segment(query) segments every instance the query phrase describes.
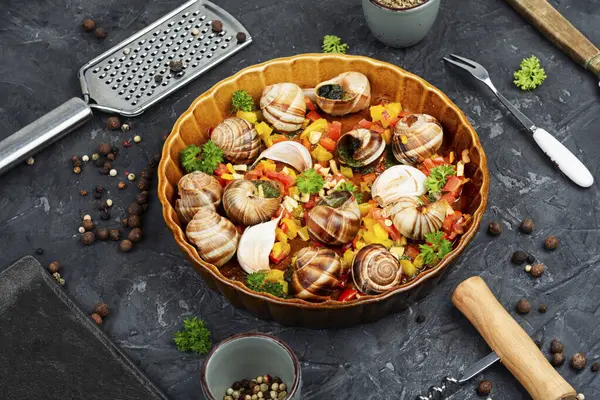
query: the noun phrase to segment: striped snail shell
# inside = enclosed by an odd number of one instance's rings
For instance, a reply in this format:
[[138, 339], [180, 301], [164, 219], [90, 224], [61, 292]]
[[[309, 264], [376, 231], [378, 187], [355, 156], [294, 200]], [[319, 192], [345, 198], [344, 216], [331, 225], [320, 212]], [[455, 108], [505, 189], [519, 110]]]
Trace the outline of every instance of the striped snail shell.
[[340, 257], [331, 249], [327, 248], [305, 247], [296, 254], [293, 266], [292, 285], [296, 297], [311, 301], [319, 302], [328, 300], [337, 284], [342, 270], [342, 263]]
[[244, 179], [232, 181], [226, 188], [223, 194], [223, 206], [229, 218], [236, 224], [249, 226], [268, 221], [272, 218], [279, 208], [282, 200], [283, 188], [279, 182], [267, 180], [260, 180], [252, 181]]
[[340, 161], [352, 167], [361, 167], [369, 165], [381, 157], [385, 150], [386, 145], [382, 135], [374, 131], [368, 129], [358, 128], [342, 135], [339, 139], [336, 145], [336, 152]]
[[236, 117], [231, 117], [226, 119], [216, 126], [211, 134], [211, 140], [222, 150], [225, 157], [233, 163], [238, 164], [248, 164], [255, 160], [261, 151], [261, 140], [258, 134], [252, 125], [246, 120]]
[[314, 239], [324, 244], [331, 245], [341, 245], [352, 241], [360, 229], [360, 210], [357, 202], [353, 195], [348, 191], [337, 191], [326, 196], [313, 207], [308, 214], [307, 225], [309, 234]]
[[277, 131], [284, 132], [294, 132], [301, 128], [305, 118], [306, 106], [304, 94], [301, 88], [295, 84], [291, 83], [278, 83], [264, 88], [260, 102], [260, 107], [264, 117]]
[[443, 138], [443, 131], [441, 126], [435, 118], [427, 114], [411, 114], [403, 118], [399, 121], [394, 129], [394, 133], [392, 137], [392, 149], [395, 157], [400, 163], [411, 165], [417, 164], [436, 154], [442, 144]]
[[390, 217], [394, 225], [402, 235], [410, 239], [417, 240], [424, 240], [426, 234], [437, 232], [442, 228], [444, 220], [449, 210], [451, 209], [446, 200], [439, 200], [433, 203], [424, 205], [418, 197], [401, 197], [395, 201], [395, 203], [385, 207], [383, 214]]
[[196, 171], [183, 176], [178, 183], [178, 191], [180, 198], [176, 200], [175, 208], [181, 218], [187, 223], [191, 220], [200, 208], [205, 207], [215, 211], [221, 200], [222, 194], [222, 188], [218, 181], [212, 176], [200, 171]]
[[334, 116], [341, 116], [363, 110], [370, 106], [371, 100], [371, 92], [370, 83], [367, 77], [362, 73], [350, 71], [341, 74], [327, 81], [320, 83], [315, 89], [315, 94], [317, 105], [325, 112]]
[[222, 266], [232, 258], [236, 251], [239, 238], [239, 234], [233, 223], [209, 208], [200, 208], [188, 225], [186, 231], [187, 238], [197, 247], [200, 257], [206, 262], [214, 265], [218, 267]]
[[396, 257], [389, 252], [382, 244], [370, 244], [360, 249], [353, 259], [352, 268], [353, 281], [358, 290], [366, 294], [375, 294], [382, 293], [400, 284], [402, 275], [402, 268]]

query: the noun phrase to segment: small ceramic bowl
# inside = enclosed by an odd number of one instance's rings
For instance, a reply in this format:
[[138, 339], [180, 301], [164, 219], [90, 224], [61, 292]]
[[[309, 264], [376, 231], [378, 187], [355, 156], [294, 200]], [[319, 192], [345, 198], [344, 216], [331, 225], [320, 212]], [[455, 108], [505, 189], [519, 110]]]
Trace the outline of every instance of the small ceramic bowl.
[[414, 7], [399, 9], [391, 8], [382, 4], [377, 0], [362, 0], [363, 11], [368, 25], [374, 36], [380, 41], [389, 46], [399, 48], [408, 47], [414, 45], [423, 39], [427, 34], [435, 22], [440, 6], [440, 0], [428, 0], [424, 3]]
[[269, 335], [258, 333], [245, 333], [230, 337], [215, 346], [206, 359], [202, 372], [201, 383], [204, 396], [209, 400], [221, 400], [232, 383], [244, 379], [252, 379], [261, 374], [268, 374], [272, 376], [279, 376], [288, 387], [286, 400], [300, 400], [302, 379], [299, 361], [290, 347], [279, 339]]

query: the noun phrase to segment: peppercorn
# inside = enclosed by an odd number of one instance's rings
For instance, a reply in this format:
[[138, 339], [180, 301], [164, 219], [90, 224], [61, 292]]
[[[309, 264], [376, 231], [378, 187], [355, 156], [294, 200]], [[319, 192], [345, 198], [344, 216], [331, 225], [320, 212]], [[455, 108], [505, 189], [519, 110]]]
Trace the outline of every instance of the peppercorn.
[[519, 228], [521, 232], [528, 234], [532, 233], [534, 229], [535, 225], [532, 219], [530, 218], [525, 218], [521, 223]]
[[94, 310], [93, 312], [99, 315], [103, 318], [107, 317], [109, 313], [109, 309], [106, 303], [102, 302], [95, 304]]
[[136, 177], [135, 174], [131, 173], [130, 172], [127, 176], [127, 179], [130, 181], [134, 181]]
[[95, 32], [95, 34], [96, 38], [101, 39], [102, 39], [106, 38], [107, 34], [106, 30], [103, 28], [97, 28]]
[[93, 319], [95, 323], [100, 326], [102, 323], [102, 318], [99, 314], [95, 313], [92, 313], [91, 315], [92, 321]]
[[489, 223], [488, 228], [488, 233], [492, 236], [497, 236], [501, 234], [502, 232], [502, 224], [498, 222], [494, 221], [493, 221]]
[[419, 323], [423, 323], [425, 321], [426, 317], [422, 314], [418, 314], [416, 318], [416, 322]]
[[32, 157], [28, 157], [26, 160], [26, 164], [32, 166], [30, 165], [34, 165], [35, 161], [36, 160]]
[[129, 214], [134, 215], [141, 215], [143, 211], [141, 205], [140, 205], [136, 203], [131, 203], [128, 209]]
[[131, 215], [127, 218], [128, 226], [131, 228], [139, 228], [141, 225], [141, 218], [137, 215]]
[[511, 258], [511, 261], [516, 264], [520, 265], [524, 263], [526, 261], [527, 257], [527, 253], [526, 253], [523, 251], [519, 250], [514, 252]]
[[121, 125], [121, 130], [124, 132], [128, 132], [130, 129], [130, 125], [126, 123], [125, 123]]
[[72, 158], [73, 166], [75, 167], [79, 167], [83, 164], [82, 163], [78, 156], [74, 155]]
[[107, 221], [106, 220], [110, 219], [111, 215], [110, 214], [108, 211], [105, 210], [101, 212], [100, 215], [101, 220]]
[[118, 228], [114, 228], [109, 230], [109, 238], [114, 241], [116, 241], [120, 240], [121, 236], [121, 233], [119, 229]]
[[542, 313], [546, 313], [547, 309], [547, 305], [545, 304], [541, 304], [538, 309], [539, 312]]
[[551, 353], [555, 354], [558, 353], [562, 353], [564, 350], [564, 346], [559, 340], [555, 339], [553, 339], [551, 343]]
[[219, 20], [213, 20], [211, 23], [211, 27], [214, 32], [221, 32], [223, 29], [223, 23]]
[[117, 188], [121, 190], [126, 188], [127, 184], [125, 183], [126, 182], [120, 181], [117, 186]]
[[536, 259], [534, 255], [530, 254], [528, 254], [526, 260], [528, 264], [532, 264], [534, 263]]
[[74, 167], [73, 172], [76, 174], [80, 174], [81, 172], [81, 168], [79, 167]]
[[145, 180], [151, 181], [154, 175], [153, 171], [150, 169], [147, 168], [143, 169], [140, 175], [143, 179], [147, 179]]
[[531, 310], [531, 306], [528, 300], [524, 299], [523, 299], [519, 301], [516, 307], [517, 312], [520, 314], [526, 314], [530, 312]]
[[123, 228], [126, 228], [128, 225], [128, 218], [125, 217], [120, 220], [120, 223]]
[[241, 383], [236, 381], [236, 382], [233, 383], [231, 387], [234, 390], [238, 390], [242, 387], [241, 384]]
[[133, 244], [131, 241], [126, 239], [127, 240], [123, 240], [120, 244], [120, 250], [123, 252], [128, 252], [132, 250]]
[[542, 347], [542, 342], [539, 340], [534, 340], [534, 342], [539, 349], [543, 348]]
[[141, 179], [138, 183], [137, 186], [139, 190], [144, 191], [148, 190], [149, 186], [149, 181], [145, 179]]
[[88, 192], [87, 190], [83, 189], [81, 190], [80, 191], [80, 195], [83, 196], [87, 196]]
[[98, 147], [97, 152], [102, 155], [106, 156], [107, 154], [111, 152], [111, 148], [110, 144], [106, 143], [101, 143]]
[[101, 166], [100, 173], [104, 175], [109, 175], [111, 171], [111, 168], [107, 167], [108, 166], [103, 166], [102, 168]]
[[550, 250], [554, 250], [558, 247], [559, 243], [559, 239], [555, 236], [548, 236], [545, 240], [545, 245], [546, 249]]
[[55, 273], [59, 272], [60, 268], [60, 262], [58, 261], [54, 261], [49, 264], [48, 269], [50, 273]]
[[565, 360], [564, 354], [562, 353], [556, 353], [552, 355], [551, 360], [551, 364], [556, 367], [558, 367], [564, 364]]
[[491, 381], [487, 380], [481, 380], [479, 384], [477, 389], [477, 393], [481, 396], [485, 396], [489, 394], [490, 393], [492, 389], [492, 385]]
[[107, 154], [106, 158], [110, 161], [114, 161], [116, 157], [114, 153], [111, 152]]
[[245, 42], [247, 38], [246, 34], [243, 32], [239, 32], [236, 34], [236, 38], [239, 43]]
[[587, 364], [587, 360], [585, 354], [581, 353], [578, 353], [574, 354], [571, 360], [571, 365], [574, 369], [579, 370], [581, 370], [585, 368]]
[[142, 207], [143, 212], [146, 212], [148, 208], [148, 204], [143, 204]]
[[141, 205], [146, 204], [148, 201], [148, 192], [146, 191], [142, 191], [144, 192], [139, 193], [136, 198], [136, 202]]
[[135, 228], [131, 230], [128, 235], [128, 239], [132, 242], [137, 242], [141, 241], [142, 237], [142, 232], [140, 228]]
[[109, 236], [109, 232], [108, 228], [102, 227], [103, 228], [98, 228], [96, 231], [96, 236], [99, 240], [104, 241], [108, 240]]
[[86, 231], [90, 231], [94, 229], [95, 225], [92, 220], [85, 220], [82, 225], [85, 230]]
[[83, 244], [88, 246], [94, 243], [95, 239], [95, 236], [93, 232], [88, 232], [90, 231], [83, 233], [81, 236], [81, 240]]
[[598, 362], [594, 362], [591, 367], [592, 372], [598, 372], [600, 369], [600, 363]]
[[121, 125], [121, 123], [120, 119], [116, 116], [112, 116], [108, 118], [106, 122], [106, 125], [109, 130], [115, 130], [120, 129]]
[[160, 84], [163, 80], [163, 76], [159, 74], [158, 74], [154, 76], [154, 79], [155, 83]]
[[250, 384], [250, 381], [246, 379], [242, 379], [240, 382], [240, 383], [243, 389], [244, 388], [249, 388]]
[[180, 60], [173, 60], [169, 62], [169, 66], [170, 70], [174, 73], [178, 73], [182, 71], [183, 69], [183, 62]]
[[116, 145], [112, 145], [114, 146], [111, 146], [111, 148], [110, 152], [114, 154], [115, 156], [119, 153], [119, 149]]
[[82, 25], [83, 29], [87, 32], [91, 32], [95, 29], [96, 25], [95, 21], [93, 19], [89, 18], [85, 18], [82, 23]]
[[41, 248], [37, 248], [36, 247], [35, 252], [38, 255], [42, 255], [44, 254], [44, 250]]
[[82, 226], [80, 228], [79, 226], [78, 232], [82, 234], [86, 232], [85, 228]]
[[96, 167], [100, 168], [104, 165], [104, 161], [102, 159], [99, 159], [95, 160], [94, 164]]
[[544, 264], [539, 263], [534, 265], [533, 265], [530, 274], [531, 272], [532, 277], [537, 278], [541, 277], [544, 273], [545, 272], [545, 268]]

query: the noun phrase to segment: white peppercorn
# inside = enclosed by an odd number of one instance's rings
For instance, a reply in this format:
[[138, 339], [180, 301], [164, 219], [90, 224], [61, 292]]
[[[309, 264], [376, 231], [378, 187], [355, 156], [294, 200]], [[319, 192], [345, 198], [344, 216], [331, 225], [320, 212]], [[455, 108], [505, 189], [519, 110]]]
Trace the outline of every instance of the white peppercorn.
[[94, 153], [92, 156], [92, 160], [94, 161], [98, 160], [100, 156], [99, 155], [98, 153]]
[[279, 390], [282, 391], [286, 391], [287, 387], [285, 383], [281, 383], [279, 386]]
[[228, 388], [226, 392], [227, 395], [232, 395], [232, 394], [234, 390], [232, 388]]
[[263, 382], [263, 378], [262, 376], [258, 376], [256, 379], [256, 381], [258, 384], [262, 384]]
[[86, 214], [86, 216], [85, 214], [83, 218], [84, 222], [86, 220], [91, 220], [92, 218], [91, 216]]
[[26, 163], [31, 166], [32, 165], [35, 163], [35, 159], [33, 157], [29, 157], [28, 159], [27, 157]]
[[109, 174], [111, 177], [115, 177], [117, 174], [117, 170], [115, 169], [111, 169], [109, 173]]
[[141, 136], [137, 135], [135, 135], [133, 139], [135, 143], [137, 143], [141, 142]]
[[127, 123], [121, 125], [121, 129], [123, 132], [127, 132], [131, 129], [130, 128], [129, 124], [125, 124]]
[[130, 172], [127, 177], [129, 181], [134, 181], [136, 177], [135, 174], [131, 173]]
[[244, 400], [250, 400], [253, 398], [249, 395], [245, 395], [244, 398]]
[[263, 392], [259, 391], [257, 394], [257, 397], [260, 399], [264, 398], [264, 396]]
[[287, 392], [283, 391], [279, 393], [278, 398], [280, 400], [282, 400], [286, 398], [287, 396]]
[[277, 392], [275, 391], [270, 391], [270, 398], [273, 399], [277, 399]]
[[257, 400], [258, 398], [259, 397], [255, 394], [253, 394], [251, 398], [253, 400]]
[[81, 234], [85, 233], [85, 228], [82, 226], [80, 226], [78, 230], [80, 234], [81, 232]]
[[233, 391], [232, 395], [233, 399], [238, 399], [240, 398], [240, 394], [239, 391]]
[[260, 386], [260, 390], [261, 392], [265, 392], [269, 390], [269, 386], [265, 383], [262, 383]]
[[279, 384], [277, 383], [273, 383], [271, 387], [271, 390], [276, 391], [278, 390], [279, 386]]
[[106, 205], [107, 207], [111, 207], [113, 205], [113, 201], [111, 199], [107, 199], [106, 201]]

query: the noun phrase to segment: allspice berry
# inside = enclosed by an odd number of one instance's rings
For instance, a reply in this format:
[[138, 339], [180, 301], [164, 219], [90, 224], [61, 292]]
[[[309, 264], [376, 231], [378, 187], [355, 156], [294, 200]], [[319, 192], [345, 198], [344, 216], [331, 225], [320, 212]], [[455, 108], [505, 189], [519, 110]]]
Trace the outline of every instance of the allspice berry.
[[524, 264], [527, 259], [528, 256], [526, 252], [520, 250], [513, 252], [511, 259], [512, 262], [519, 265]]
[[129, 240], [125, 239], [127, 240], [123, 240], [120, 244], [120, 250], [123, 252], [130, 252], [133, 247], [133, 243]]
[[128, 227], [128, 218], [122, 218], [120, 222], [121, 226], [124, 228]]
[[539, 263], [534, 265], [533, 265], [530, 274], [531, 272], [532, 277], [537, 278], [541, 277], [544, 273], [545, 272], [545, 268], [544, 264]]
[[551, 363], [554, 367], [558, 367], [564, 364], [565, 360], [564, 354], [562, 353], [557, 353], [553, 354], [550, 361]]
[[519, 228], [521, 232], [528, 234], [532, 233], [534, 229], [535, 225], [532, 219], [530, 218], [525, 218], [521, 223]]
[[50, 273], [55, 273], [59, 272], [60, 268], [60, 262], [58, 261], [54, 261], [49, 264], [48, 269]]
[[109, 236], [111, 240], [116, 241], [120, 240], [121, 236], [121, 233], [119, 229], [115, 228], [116, 229], [110, 229], [109, 232]]
[[109, 313], [109, 309], [106, 303], [102, 302], [98, 303], [97, 303], [94, 308], [94, 313], [98, 314], [99, 315], [103, 318], [107, 317]]
[[152, 170], [147, 168], [143, 170], [142, 171], [140, 175], [143, 178], [148, 180], [148, 181], [152, 180], [153, 176], [154, 175]]
[[516, 307], [516, 311], [520, 314], [526, 314], [530, 312], [531, 310], [531, 306], [528, 300], [524, 299], [523, 299], [519, 301]]
[[108, 228], [102, 227], [103, 228], [98, 228], [96, 231], [96, 235], [97, 239], [102, 240], [100, 241], [105, 241], [109, 239], [109, 232]]
[[85, 18], [82, 23], [82, 25], [83, 29], [87, 32], [91, 32], [95, 29], [96, 25], [95, 21], [93, 19], [89, 18]]
[[487, 396], [492, 390], [492, 382], [488, 380], [481, 380], [479, 384], [477, 389], [477, 393], [481, 396]]
[[100, 326], [101, 325], [103, 321], [102, 322], [102, 318], [99, 314], [95, 313], [92, 313], [91, 315], [92, 321], [93, 319], [95, 323]]
[[90, 231], [94, 229], [95, 227], [94, 221], [87, 219], [85, 220], [84, 220], [82, 224], [83, 228], [87, 231]]
[[139, 228], [141, 225], [141, 218], [137, 215], [131, 215], [127, 218], [128, 226], [131, 228]]
[[100, 27], [96, 29], [95, 34], [96, 38], [101, 39], [102, 39], [106, 38], [107, 34], [106, 30], [105, 29]]
[[95, 236], [93, 232], [88, 232], [90, 231], [86, 232], [81, 235], [81, 241], [83, 244], [88, 246], [94, 243], [95, 239]]
[[488, 233], [492, 236], [497, 236], [501, 234], [502, 232], [502, 225], [501, 223], [496, 221], [493, 221], [489, 223], [488, 228]]
[[141, 205], [146, 204], [148, 201], [148, 192], [146, 191], [142, 191], [142, 192], [138, 194], [136, 198], [136, 202]]
[[585, 355], [582, 353], [578, 353], [574, 354], [571, 360], [571, 365], [574, 369], [579, 370], [581, 370], [585, 368], [587, 364], [587, 360]]
[[149, 182], [147, 179], [143, 179], [143, 178], [138, 182], [137, 186], [139, 190], [144, 191], [148, 190], [149, 186]]
[[142, 237], [142, 232], [140, 228], [134, 228], [129, 232], [128, 239], [132, 242], [137, 242], [141, 241]]
[[553, 339], [551, 343], [551, 353], [555, 354], [558, 353], [563, 353], [564, 349], [564, 345], [558, 340], [557, 339]]
[[558, 247], [559, 243], [559, 239], [555, 236], [548, 236], [545, 240], [545, 245], [546, 249], [550, 250], [554, 250]]
[[141, 215], [143, 212], [142, 206], [136, 203], [131, 203], [128, 209], [129, 214], [134, 215]]
[[211, 27], [214, 32], [221, 32], [223, 29], [223, 23], [219, 20], [213, 20], [211, 24]]
[[119, 118], [115, 116], [112, 116], [107, 119], [106, 124], [107, 128], [111, 130], [115, 130], [120, 129], [121, 125], [121, 122]]
[[541, 304], [538, 309], [539, 312], [542, 313], [546, 313], [547, 309], [547, 305], [545, 304]]
[[236, 38], [239, 43], [245, 42], [247, 38], [246, 34], [243, 32], [239, 32], [236, 34]]
[[127, 184], [125, 183], [126, 182], [120, 181], [117, 186], [117, 188], [121, 190], [126, 188]]
[[100, 154], [105, 156], [106, 155], [111, 152], [111, 148], [110, 144], [106, 143], [101, 143], [98, 147], [97, 152]]
[[592, 372], [598, 372], [600, 369], [600, 363], [598, 362], [594, 362], [591, 367]]

